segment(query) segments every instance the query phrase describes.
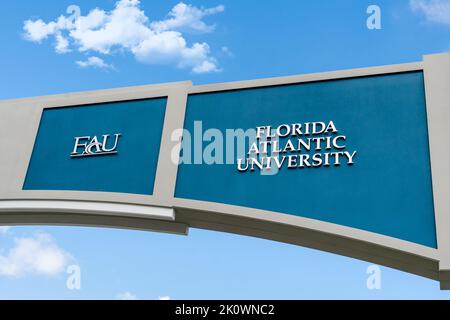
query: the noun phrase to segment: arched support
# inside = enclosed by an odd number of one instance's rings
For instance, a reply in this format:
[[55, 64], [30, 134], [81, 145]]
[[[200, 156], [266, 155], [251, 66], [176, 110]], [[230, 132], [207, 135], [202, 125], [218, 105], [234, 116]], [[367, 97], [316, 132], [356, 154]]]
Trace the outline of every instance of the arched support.
[[[423, 62], [277, 78], [195, 86], [190, 81], [176, 83], [21, 99], [0, 102], [0, 225], [54, 225], [110, 227], [157, 231], [186, 235], [190, 227], [263, 238], [312, 248], [376, 263], [440, 281], [442, 289], [450, 289], [450, 170], [448, 164], [450, 145], [450, 54], [425, 56]], [[276, 172], [240, 172], [234, 163], [204, 162], [202, 147], [213, 140], [212, 136], [234, 129], [276, 128], [280, 125], [293, 130], [288, 138], [340, 135], [339, 144], [323, 147], [325, 153], [348, 148], [353, 158], [343, 165], [336, 151], [333, 164], [321, 162], [318, 168], [304, 162], [311, 158], [301, 158], [301, 165], [290, 159]], [[193, 143], [200, 143], [200, 151], [193, 149], [193, 163], [180, 162], [181, 132], [193, 134]], [[329, 133], [300, 132], [301, 124], [320, 123], [333, 122]], [[207, 138], [196, 132], [198, 120], [207, 129], [211, 129]], [[104, 146], [109, 137], [117, 137], [114, 145]], [[223, 159], [237, 161], [226, 152]]]

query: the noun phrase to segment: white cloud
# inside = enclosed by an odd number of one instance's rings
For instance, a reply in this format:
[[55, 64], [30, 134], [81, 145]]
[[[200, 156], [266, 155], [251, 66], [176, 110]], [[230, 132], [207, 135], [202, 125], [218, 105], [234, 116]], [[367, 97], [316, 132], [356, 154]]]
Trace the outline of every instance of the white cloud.
[[199, 65], [196, 66], [191, 70], [195, 73], [200, 74], [204, 73], [217, 72], [221, 70], [219, 69], [218, 69], [216, 64], [214, 62], [205, 60]]
[[71, 256], [62, 249], [58, 247], [50, 235], [44, 233], [40, 233], [35, 236], [30, 238], [16, 238], [14, 247], [10, 249], [6, 255], [0, 255], [0, 276], [21, 276], [27, 274], [50, 275], [55, 275], [65, 271], [65, 268], [71, 260]]
[[222, 5], [216, 6], [216, 7], [207, 9], [199, 8], [180, 2], [168, 13], [169, 19], [160, 21], [152, 22], [151, 26], [155, 31], [180, 30], [191, 30], [199, 32], [210, 32], [214, 30], [215, 26], [213, 25], [208, 25], [201, 20], [207, 16], [223, 12], [226, 8]]
[[30, 41], [39, 42], [45, 39], [50, 35], [54, 34], [54, 33], [56, 29], [56, 25], [54, 22], [48, 23], [48, 24], [43, 21], [41, 19], [34, 21], [28, 20], [24, 22], [25, 38]]
[[[138, 300], [138, 297], [134, 294], [128, 291], [125, 292], [121, 293], [120, 293], [116, 295], [116, 299], [119, 300]], [[171, 300], [171, 297], [169, 296], [161, 296], [157, 299], [160, 300]]]
[[234, 55], [233, 53], [228, 47], [224, 46], [221, 48], [221, 52], [225, 55], [229, 57], [233, 57]]
[[2, 235], [3, 233], [3, 235], [8, 233], [11, 227], [7, 226], [0, 226], [0, 235]]
[[131, 53], [140, 63], [174, 65], [179, 68], [188, 68], [195, 73], [215, 72], [220, 71], [217, 60], [211, 55], [209, 44], [202, 42], [197, 42], [189, 44], [182, 32], [188, 30], [203, 33], [214, 31], [214, 25], [208, 25], [203, 20], [206, 16], [210, 16], [224, 11], [224, 6], [220, 5], [212, 8], [200, 8], [180, 2], [169, 13], [167, 19], [163, 20], [150, 22], [144, 11], [140, 7], [140, 0], [118, 0], [114, 9], [108, 12], [98, 8], [92, 10], [85, 16], [80, 16], [75, 22], [61, 15], [57, 20], [46, 23], [41, 19], [33, 21], [28, 19], [24, 24], [25, 39], [34, 42], [39, 43], [51, 36], [55, 37], [55, 51], [60, 54], [69, 52], [73, 46], [80, 52], [111, 55], [118, 51]]
[[56, 52], [62, 54], [62, 53], [66, 53], [71, 51], [69, 48], [69, 43], [68, 39], [64, 37], [61, 33], [57, 33], [55, 37], [56, 37], [56, 43], [55, 48]]
[[87, 60], [83, 61], [76, 61], [76, 64], [80, 66], [82, 68], [86, 68], [91, 67], [107, 69], [109, 68], [113, 68], [113, 66], [108, 64], [104, 62], [104, 60], [98, 57], [94, 56], [90, 57]]
[[119, 300], [137, 300], [137, 296], [136, 295], [132, 293], [127, 291], [127, 292], [117, 294], [116, 299]]
[[25, 38], [30, 41], [36, 42], [40, 42], [45, 39], [52, 35], [56, 34], [61, 30], [67, 30], [73, 28], [74, 26], [72, 22], [64, 16], [60, 16], [57, 20], [47, 23], [40, 19], [36, 20], [37, 21], [27, 20], [24, 22]]
[[428, 21], [438, 23], [450, 25], [450, 0], [410, 0], [410, 6], [413, 11], [422, 13]]

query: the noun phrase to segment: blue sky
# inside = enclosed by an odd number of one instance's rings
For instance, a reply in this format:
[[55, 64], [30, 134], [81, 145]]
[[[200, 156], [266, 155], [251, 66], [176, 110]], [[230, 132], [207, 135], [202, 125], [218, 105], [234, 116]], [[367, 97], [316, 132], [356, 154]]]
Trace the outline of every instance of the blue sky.
[[[82, 17], [89, 16], [98, 29], [116, 7], [116, 1], [10, 1], [3, 3], [0, 13], [0, 36], [4, 43], [0, 52], [0, 100], [40, 95], [187, 80], [198, 84], [279, 76], [418, 61], [426, 54], [450, 51], [450, 0], [418, 0], [374, 1], [354, 0], [286, 1], [186, 1], [184, 6], [177, 1], [128, 0], [135, 13], [148, 18], [146, 23], [125, 24], [130, 30], [129, 34], [105, 33], [102, 38], [88, 32], [73, 33], [69, 22], [50, 24], [63, 14], [69, 20], [66, 10], [70, 5], [79, 6]], [[125, 297], [156, 299], [167, 296], [173, 299], [259, 298], [264, 299], [333, 298], [450, 298], [450, 292], [440, 292], [437, 282], [382, 267], [382, 286], [380, 290], [368, 290], [366, 286], [368, 263], [295, 246], [265, 240], [193, 229], [188, 237], [135, 231], [89, 228], [45, 227], [15, 227], [0, 230], [0, 298], [26, 298], [111, 299]], [[78, 264], [81, 269], [81, 290], [67, 290], [65, 269], [68, 264]], [[382, 30], [369, 30], [366, 26], [366, 8], [374, 3], [381, 8]], [[162, 35], [145, 42], [157, 27]], [[176, 15], [175, 7], [182, 11], [185, 16]], [[88, 15], [96, 7], [98, 16]]]

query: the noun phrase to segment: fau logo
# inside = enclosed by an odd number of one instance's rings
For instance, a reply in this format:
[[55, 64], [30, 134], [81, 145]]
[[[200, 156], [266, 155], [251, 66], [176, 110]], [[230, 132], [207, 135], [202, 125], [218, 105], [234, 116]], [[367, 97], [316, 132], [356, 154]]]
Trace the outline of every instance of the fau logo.
[[[83, 157], [105, 155], [118, 154], [117, 150], [119, 139], [122, 134], [118, 133], [113, 135], [106, 134], [100, 139], [96, 136], [87, 136], [75, 137], [75, 142], [73, 150], [71, 154], [71, 158], [79, 157]], [[112, 143], [111, 140], [115, 140]]]

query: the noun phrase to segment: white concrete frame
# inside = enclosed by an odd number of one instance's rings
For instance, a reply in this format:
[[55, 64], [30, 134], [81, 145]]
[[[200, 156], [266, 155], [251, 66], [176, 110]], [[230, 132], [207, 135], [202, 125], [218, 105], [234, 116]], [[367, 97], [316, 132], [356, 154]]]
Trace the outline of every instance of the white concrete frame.
[[[295, 244], [335, 253], [392, 267], [440, 281], [442, 289], [450, 289], [450, 208], [446, 199], [450, 198], [450, 168], [446, 163], [450, 155], [449, 134], [447, 126], [450, 122], [450, 54], [424, 56], [424, 62], [277, 78], [198, 86], [194, 86], [189, 82], [183, 82], [23, 99], [0, 101], [0, 224], [11, 225], [34, 224], [87, 225], [141, 229], [187, 234], [188, 226], [252, 236]], [[183, 128], [187, 98], [189, 94], [250, 88], [396, 73], [410, 71], [424, 71], [425, 83], [436, 222], [438, 250], [395, 238], [326, 222], [274, 212], [217, 203], [175, 198], [174, 194], [178, 167], [171, 161], [171, 152], [179, 143], [170, 140], [173, 130]], [[21, 190], [23, 185], [42, 113], [44, 108], [51, 108], [147, 98], [168, 97], [154, 190], [153, 196], [101, 192]]]

